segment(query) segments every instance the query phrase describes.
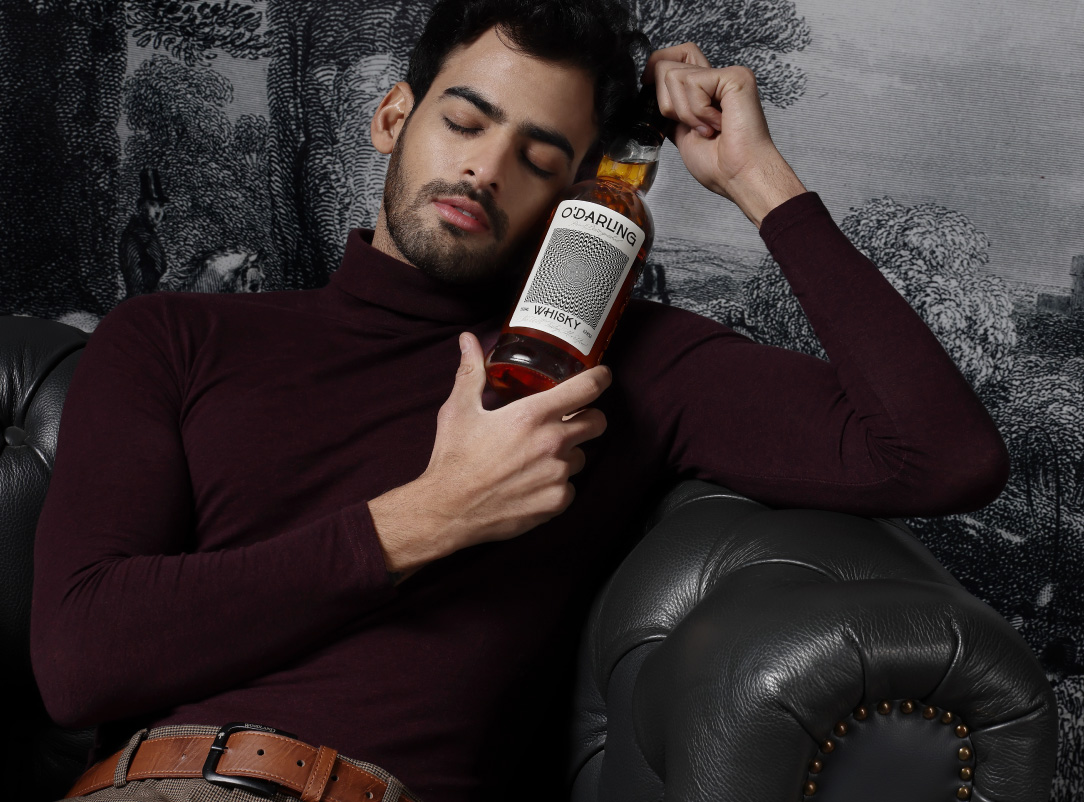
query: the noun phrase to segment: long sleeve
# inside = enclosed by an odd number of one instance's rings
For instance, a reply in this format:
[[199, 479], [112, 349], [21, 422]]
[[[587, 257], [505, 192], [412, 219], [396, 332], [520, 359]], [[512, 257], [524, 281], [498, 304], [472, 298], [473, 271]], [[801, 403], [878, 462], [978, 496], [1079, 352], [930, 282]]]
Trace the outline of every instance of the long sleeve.
[[764, 218], [760, 233], [800, 302], [828, 356], [828, 361], [755, 343], [712, 321], [678, 310], [640, 318], [641, 325], [623, 344], [626, 358], [644, 364], [644, 413], [667, 443], [671, 466], [679, 475], [713, 480], [766, 503], [782, 506], [807, 506], [873, 515], [929, 515], [972, 510], [990, 502], [1005, 485], [1008, 462], [1006, 449], [988, 413], [929, 329], [875, 267], [839, 230], [817, 194], [809, 192], [786, 201]]
[[234, 547], [209, 546], [196, 537], [197, 511], [181, 427], [189, 382], [157, 300], [146, 297], [126, 301], [105, 318], [89, 342], [75, 374], [64, 408], [53, 477], [37, 531], [32, 619], [32, 655], [35, 672], [49, 712], [62, 725], [82, 725], [152, 712], [238, 685], [302, 654], [393, 595], [366, 502], [361, 501], [280, 530], [241, 532]]

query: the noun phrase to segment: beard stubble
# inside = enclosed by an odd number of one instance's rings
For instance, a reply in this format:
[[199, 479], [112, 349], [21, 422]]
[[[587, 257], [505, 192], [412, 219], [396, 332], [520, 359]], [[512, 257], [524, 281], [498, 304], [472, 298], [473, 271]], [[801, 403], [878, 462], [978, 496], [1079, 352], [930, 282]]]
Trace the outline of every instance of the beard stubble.
[[[409, 118], [395, 143], [390, 157], [382, 202], [389, 236], [404, 259], [430, 277], [452, 284], [472, 284], [485, 283], [501, 277], [516, 251], [515, 243], [505, 243], [509, 223], [507, 214], [500, 210], [491, 194], [474, 186], [467, 181], [451, 182], [438, 179], [427, 182], [411, 197], [406, 197], [409, 191], [403, 169], [403, 153]], [[435, 197], [463, 196], [479, 204], [485, 210], [494, 240], [483, 247], [471, 247], [468, 242], [473, 235], [443, 220], [437, 220], [436, 229], [425, 224], [422, 212]]]

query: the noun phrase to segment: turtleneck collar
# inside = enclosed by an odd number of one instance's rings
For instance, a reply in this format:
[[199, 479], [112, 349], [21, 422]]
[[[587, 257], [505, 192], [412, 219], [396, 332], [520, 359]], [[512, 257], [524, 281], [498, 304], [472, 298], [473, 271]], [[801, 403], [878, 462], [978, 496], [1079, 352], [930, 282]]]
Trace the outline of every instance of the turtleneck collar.
[[445, 283], [431, 277], [411, 265], [385, 254], [372, 246], [373, 230], [354, 229], [349, 233], [341, 266], [330, 276], [329, 285], [366, 302], [399, 313], [445, 323], [470, 324], [507, 313], [514, 289], [506, 282], [490, 285], [468, 286]]

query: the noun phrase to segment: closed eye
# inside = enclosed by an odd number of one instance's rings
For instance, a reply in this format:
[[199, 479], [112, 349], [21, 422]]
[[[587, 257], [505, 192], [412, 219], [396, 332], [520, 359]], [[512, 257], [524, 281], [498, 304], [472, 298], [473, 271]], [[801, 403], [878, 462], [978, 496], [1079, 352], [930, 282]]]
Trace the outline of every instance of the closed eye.
[[529, 169], [539, 177], [543, 179], [548, 179], [553, 177], [556, 173], [545, 170], [535, 164], [525, 155], [523, 155], [523, 162]]
[[[482, 128], [464, 126], [457, 123], [447, 117], [442, 117], [444, 123], [448, 129], [458, 134], [466, 136], [476, 136], [482, 132]], [[553, 177], [556, 173], [542, 168], [537, 165], [524, 153], [520, 157], [527, 168], [541, 179], [547, 180]]]
[[460, 125], [454, 122], [445, 116], [443, 119], [447, 128], [454, 132], [467, 135], [474, 135], [480, 132], [483, 129], [469, 127]]

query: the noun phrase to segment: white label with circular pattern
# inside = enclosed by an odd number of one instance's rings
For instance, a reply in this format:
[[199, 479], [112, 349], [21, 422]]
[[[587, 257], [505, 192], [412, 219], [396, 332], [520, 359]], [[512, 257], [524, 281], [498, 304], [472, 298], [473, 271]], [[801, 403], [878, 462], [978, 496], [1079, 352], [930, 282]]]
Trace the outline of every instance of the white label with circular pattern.
[[610, 311], [645, 238], [645, 232], [630, 219], [600, 204], [570, 200], [559, 205], [511, 318], [509, 325], [530, 327], [558, 337], [586, 355], [590, 353], [600, 328]]

